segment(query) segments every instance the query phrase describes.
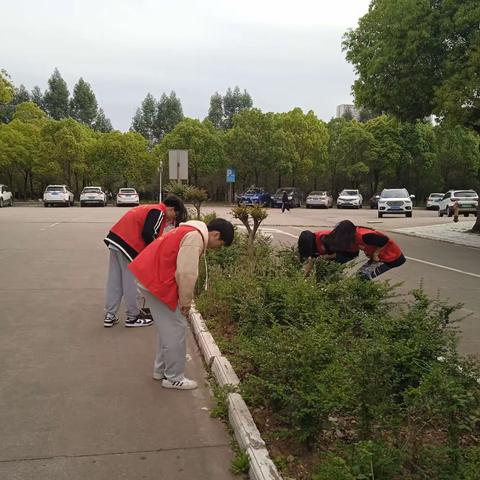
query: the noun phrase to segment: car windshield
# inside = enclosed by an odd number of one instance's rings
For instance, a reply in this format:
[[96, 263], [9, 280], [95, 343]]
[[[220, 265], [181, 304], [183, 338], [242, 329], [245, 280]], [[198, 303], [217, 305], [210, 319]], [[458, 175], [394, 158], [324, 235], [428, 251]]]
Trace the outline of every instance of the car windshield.
[[58, 191], [56, 192], [62, 191], [62, 192], [64, 191], [64, 187], [60, 186], [48, 186], [46, 190], [47, 192], [51, 192]]
[[135, 189], [127, 188], [123, 188], [125, 189], [120, 189], [119, 193], [134, 194], [136, 194], [137, 193]]
[[84, 188], [82, 192], [83, 193], [101, 193], [101, 189], [99, 188], [89, 187], [91, 188]]
[[456, 197], [470, 198], [474, 198], [478, 197], [477, 193], [473, 191], [455, 191], [453, 196]]
[[326, 192], [324, 191], [313, 191], [308, 195], [313, 196], [325, 196], [326, 194]]
[[443, 198], [444, 194], [442, 193], [432, 193], [430, 196], [430, 198]]
[[250, 189], [245, 192], [245, 194], [255, 194], [262, 193], [263, 191], [262, 189], [258, 188], [256, 189]]
[[279, 195], [283, 194], [284, 190], [288, 195], [292, 195], [293, 194], [293, 190], [291, 188], [285, 187], [287, 188], [281, 188], [276, 191], [276, 194]]
[[393, 190], [386, 190], [382, 192], [381, 197], [382, 198], [408, 198], [409, 196], [407, 190], [403, 189], [395, 189]]
[[354, 196], [358, 195], [358, 191], [356, 190], [344, 190], [339, 194], [341, 195]]

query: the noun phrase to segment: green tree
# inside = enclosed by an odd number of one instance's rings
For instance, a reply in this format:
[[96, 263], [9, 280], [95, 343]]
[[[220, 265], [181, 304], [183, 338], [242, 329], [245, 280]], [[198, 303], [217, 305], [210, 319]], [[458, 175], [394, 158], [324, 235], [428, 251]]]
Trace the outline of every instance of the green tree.
[[154, 97], [149, 92], [142, 102], [141, 107], [138, 108], [132, 122], [130, 130], [139, 133], [152, 145], [155, 143], [156, 136], [155, 131], [155, 126], [157, 110], [157, 103]]
[[112, 123], [111, 123], [110, 119], [106, 117], [104, 112], [102, 108], [99, 108], [94, 122], [92, 126], [92, 128], [96, 131], [100, 132], [105, 133], [111, 132], [113, 129]]
[[13, 119], [17, 105], [26, 102], [30, 102], [30, 95], [28, 91], [23, 84], [16, 88], [14, 86], [14, 93], [13, 97], [10, 102], [4, 105], [0, 105], [0, 122], [4, 123], [8, 123]]
[[84, 125], [92, 126], [97, 116], [98, 106], [95, 95], [89, 83], [80, 78], [74, 87], [72, 99], [70, 101], [70, 113], [71, 117], [80, 122], [86, 124]]
[[64, 119], [69, 117], [69, 93], [67, 84], [56, 67], [48, 82], [48, 88], [45, 93], [43, 99], [46, 111], [47, 111], [50, 117], [56, 120]]
[[37, 106], [43, 110], [45, 110], [44, 99], [43, 94], [39, 86], [35, 86], [32, 90], [31, 95], [31, 101], [35, 103]]
[[164, 92], [161, 97], [157, 105], [154, 130], [155, 136], [155, 140], [158, 142], [167, 134], [174, 130], [176, 125], [184, 119], [181, 101], [173, 90], [168, 97]]
[[193, 184], [199, 187], [199, 180], [201, 176], [207, 175], [217, 171], [223, 165], [224, 161], [223, 145], [219, 134], [210, 122], [201, 122], [195, 119], [186, 118], [176, 126], [173, 131], [165, 136], [163, 140], [156, 148], [156, 154], [164, 160], [164, 165], [168, 165], [168, 149], [183, 149], [188, 150], [189, 164], [189, 175]]
[[223, 98], [224, 121], [224, 125], [226, 129], [232, 128], [233, 124], [233, 118], [235, 114], [245, 109], [249, 109], [253, 106], [253, 102], [251, 96], [245, 89], [242, 93], [237, 85], [234, 89], [228, 88], [226, 93]]
[[216, 91], [210, 98], [210, 105], [207, 118], [214, 126], [215, 128], [219, 129], [223, 128], [224, 121], [223, 100], [222, 96]]
[[14, 93], [14, 88], [10, 80], [10, 78], [5, 70], [1, 69], [0, 72], [0, 104], [4, 104], [8, 103], [12, 100]]

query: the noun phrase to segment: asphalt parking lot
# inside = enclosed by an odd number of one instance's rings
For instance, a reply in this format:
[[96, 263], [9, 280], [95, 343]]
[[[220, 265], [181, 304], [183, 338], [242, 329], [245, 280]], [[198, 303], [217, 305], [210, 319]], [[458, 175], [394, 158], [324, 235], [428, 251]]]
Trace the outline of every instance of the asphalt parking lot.
[[[109, 330], [102, 328], [103, 300], [108, 252], [101, 239], [127, 208], [41, 208], [16, 206], [0, 210], [0, 364], [0, 422], [2, 429], [0, 448], [0, 478], [17, 479], [103, 479], [124, 478], [221, 479], [232, 478], [229, 469], [232, 453], [224, 426], [209, 415], [212, 403], [208, 387], [202, 382], [201, 388], [191, 393], [163, 390], [151, 377], [156, 332], [154, 328], [130, 330], [119, 326]], [[464, 353], [480, 353], [480, 250], [393, 233], [396, 228], [451, 222], [448, 218], [440, 219], [435, 212], [416, 210], [413, 218], [395, 217], [378, 218], [374, 210], [314, 210], [298, 209], [282, 214], [278, 209], [270, 209], [262, 230], [276, 242], [294, 244], [301, 230], [331, 227], [344, 218], [387, 232], [396, 239], [409, 259], [406, 265], [381, 277], [404, 283], [399, 289], [403, 293], [422, 285], [428, 293], [464, 305], [457, 315], [467, 317], [459, 324], [462, 332], [461, 348]], [[188, 373], [199, 381], [206, 374], [190, 337]], [[215, 210], [219, 216], [229, 217], [229, 207], [209, 206], [204, 211]]]

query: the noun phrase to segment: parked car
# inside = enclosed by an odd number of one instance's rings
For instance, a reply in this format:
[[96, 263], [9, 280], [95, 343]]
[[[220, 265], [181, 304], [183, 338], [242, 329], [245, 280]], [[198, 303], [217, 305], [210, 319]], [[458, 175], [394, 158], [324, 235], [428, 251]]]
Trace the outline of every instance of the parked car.
[[359, 190], [353, 189], [344, 189], [339, 195], [337, 199], [337, 208], [345, 208], [350, 207], [357, 208], [362, 208], [363, 204], [363, 198]]
[[442, 218], [444, 214], [450, 217], [453, 215], [453, 206], [456, 201], [459, 206], [459, 213], [460, 213], [468, 217], [470, 213], [476, 215], [479, 196], [474, 190], [451, 190], [447, 192], [439, 203], [439, 211], [438, 215]]
[[283, 187], [278, 189], [272, 197], [272, 207], [281, 207], [282, 203], [283, 192], [287, 193], [291, 208], [301, 207], [303, 200], [304, 195], [302, 191], [298, 188], [294, 187]]
[[378, 192], [371, 197], [369, 201], [370, 207], [370, 209], [377, 209], [378, 207], [378, 202], [380, 198], [380, 194]]
[[406, 189], [402, 188], [403, 189], [384, 189], [381, 193], [378, 203], [378, 218], [382, 218], [384, 214], [403, 214], [407, 217], [412, 217], [414, 195], [410, 195]]
[[59, 204], [65, 206], [74, 206], [74, 195], [68, 186], [64, 185], [50, 185], [46, 187], [43, 196], [43, 202], [45, 207], [52, 206]]
[[443, 193], [431, 193], [427, 199], [426, 204], [426, 209], [429, 210], [438, 210], [439, 208], [439, 203], [443, 198], [445, 194]]
[[0, 208], [6, 206], [13, 206], [13, 195], [11, 191], [9, 190], [8, 186], [0, 184]]
[[238, 205], [254, 205], [271, 206], [271, 195], [264, 188], [260, 187], [251, 187], [242, 194], [238, 195], [237, 200]]
[[101, 187], [88, 186], [83, 189], [80, 195], [80, 207], [83, 207], [87, 205], [99, 205], [105, 207], [107, 204], [107, 198], [106, 194], [102, 191]]
[[318, 207], [329, 208], [333, 207], [333, 198], [331, 194], [327, 191], [313, 191], [308, 194], [306, 201], [306, 208], [314, 208]]
[[139, 205], [139, 196], [137, 192], [134, 188], [120, 188], [117, 194], [116, 199], [116, 206], [127, 205]]

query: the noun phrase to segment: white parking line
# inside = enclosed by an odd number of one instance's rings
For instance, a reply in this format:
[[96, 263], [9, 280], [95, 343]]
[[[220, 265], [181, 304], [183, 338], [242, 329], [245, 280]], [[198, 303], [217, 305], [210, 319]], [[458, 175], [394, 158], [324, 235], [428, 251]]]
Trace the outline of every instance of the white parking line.
[[405, 257], [409, 260], [415, 261], [421, 263], [439, 268], [445, 269], [451, 271], [470, 276], [477, 278], [480, 278], [480, 274], [477, 274], [450, 267], [419, 259], [418, 259], [411, 257]]
[[40, 228], [42, 229], [39, 231], [44, 231], [48, 228], [52, 228], [56, 226], [57, 225], [59, 225], [59, 222], [51, 224], [47, 227]]

